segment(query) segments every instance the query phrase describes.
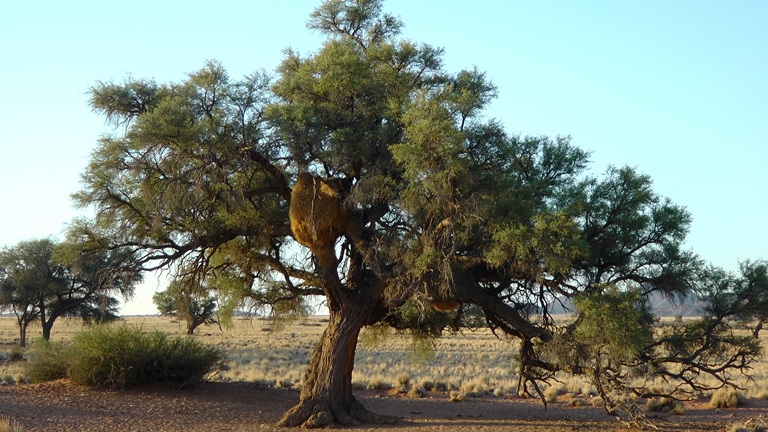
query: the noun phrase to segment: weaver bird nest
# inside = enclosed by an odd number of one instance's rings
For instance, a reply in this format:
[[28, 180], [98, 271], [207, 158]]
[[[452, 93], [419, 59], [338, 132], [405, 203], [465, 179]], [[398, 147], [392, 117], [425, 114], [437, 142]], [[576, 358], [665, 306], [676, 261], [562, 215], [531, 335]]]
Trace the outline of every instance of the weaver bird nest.
[[343, 206], [347, 193], [343, 185], [344, 180], [332, 178], [326, 179], [302, 172], [298, 177], [291, 194], [291, 202], [289, 210], [291, 229], [296, 240], [313, 251], [326, 250], [333, 247], [337, 238], [345, 233], [350, 222], [350, 212]]
[[[343, 179], [331, 178], [322, 178], [306, 173], [301, 173], [293, 187], [289, 211], [290, 225], [295, 239], [301, 244], [309, 248], [322, 263], [332, 264], [335, 256], [333, 250], [337, 238], [343, 235], [348, 235], [353, 241], [356, 237], [351, 211], [346, 207], [344, 202], [348, 194], [348, 187]], [[441, 296], [432, 294], [428, 303], [437, 311], [453, 311], [461, 304], [445, 296]]]

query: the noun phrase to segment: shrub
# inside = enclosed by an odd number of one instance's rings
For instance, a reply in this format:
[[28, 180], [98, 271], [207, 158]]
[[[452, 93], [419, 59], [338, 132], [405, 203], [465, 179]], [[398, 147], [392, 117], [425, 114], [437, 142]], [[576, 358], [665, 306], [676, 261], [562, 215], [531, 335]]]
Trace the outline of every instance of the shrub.
[[662, 397], [660, 398], [652, 398], [647, 400], [645, 407], [647, 411], [658, 412], [671, 412], [675, 414], [680, 415], [684, 413], [684, 408], [681, 402], [671, 398]]
[[710, 407], [715, 408], [733, 408], [746, 403], [746, 399], [743, 395], [732, 388], [721, 388], [712, 394], [710, 402]]
[[201, 344], [190, 338], [170, 338], [160, 331], [146, 332], [138, 328], [123, 324], [96, 326], [75, 335], [71, 345], [42, 344], [39, 353], [36, 346], [29, 367], [30, 378], [35, 381], [67, 377], [76, 383], [114, 389], [121, 389], [149, 382], [170, 382], [181, 386], [199, 381], [208, 374], [219, 370], [223, 367], [225, 360], [223, 353], [218, 349]]
[[33, 342], [29, 352], [29, 360], [25, 366], [25, 372], [30, 381], [34, 383], [54, 380], [67, 377], [67, 372], [69, 361], [69, 346], [59, 342], [49, 342], [41, 339]]
[[25, 360], [24, 354], [21, 348], [19, 347], [15, 347], [10, 353], [8, 359], [9, 362], [17, 362]]

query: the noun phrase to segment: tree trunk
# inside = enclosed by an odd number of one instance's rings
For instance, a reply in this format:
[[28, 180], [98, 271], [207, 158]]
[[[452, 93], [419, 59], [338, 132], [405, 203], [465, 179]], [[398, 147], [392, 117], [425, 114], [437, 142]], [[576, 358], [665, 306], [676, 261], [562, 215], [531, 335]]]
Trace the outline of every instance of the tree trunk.
[[49, 341], [54, 320], [53, 316], [47, 320], [43, 319], [42, 322], [42, 336], [43, 340], [48, 341]]
[[20, 334], [19, 343], [20, 347], [25, 347], [26, 345], [26, 337], [27, 333], [28, 321], [19, 321]]
[[758, 321], [754, 328], [752, 330], [752, 335], [754, 339], [759, 339], [759, 333], [761, 330], [763, 326], [763, 321]]
[[276, 425], [283, 427], [296, 427], [312, 428], [330, 426], [336, 423], [344, 425], [355, 424], [359, 422], [369, 423], [390, 424], [397, 423], [400, 418], [378, 415], [370, 412], [354, 398], [352, 391], [352, 374], [359, 333], [364, 326], [380, 320], [382, 316], [378, 303], [380, 294], [371, 283], [357, 284], [353, 283], [353, 287], [347, 286], [340, 282], [332, 249], [326, 250], [315, 250], [316, 270], [324, 286], [327, 298], [329, 311], [329, 322], [318, 344], [313, 351], [302, 384], [300, 399], [297, 405], [284, 414]]
[[351, 380], [356, 347], [359, 333], [368, 320], [368, 311], [355, 305], [344, 304], [341, 309], [331, 310], [328, 326], [322, 336], [321, 340], [312, 353], [309, 365], [303, 380], [299, 403], [285, 414], [278, 422], [278, 426], [287, 427], [301, 426], [305, 428], [324, 427], [336, 423], [344, 425], [355, 424], [359, 422], [392, 424], [398, 422], [399, 418], [376, 415], [370, 412], [353, 397]]

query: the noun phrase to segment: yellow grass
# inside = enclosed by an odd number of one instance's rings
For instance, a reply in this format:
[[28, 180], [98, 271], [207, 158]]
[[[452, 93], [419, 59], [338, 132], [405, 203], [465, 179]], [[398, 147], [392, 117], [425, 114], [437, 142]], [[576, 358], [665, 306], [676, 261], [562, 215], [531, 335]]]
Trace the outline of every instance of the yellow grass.
[[15, 421], [13, 419], [6, 417], [0, 417], [0, 432], [23, 432], [23, 428]]
[[[487, 328], [455, 335], [446, 335], [437, 341], [434, 351], [426, 358], [416, 356], [409, 338], [393, 334], [384, 338], [363, 336], [357, 352], [353, 381], [354, 388], [394, 389], [415, 394], [422, 390], [446, 393], [454, 392], [457, 400], [475, 396], [502, 397], [514, 394], [517, 382], [515, 355], [517, 351], [517, 340], [497, 339]], [[297, 388], [300, 384], [312, 349], [319, 340], [327, 321], [322, 317], [313, 317], [305, 321], [291, 324], [281, 331], [271, 331], [271, 322], [260, 319], [234, 319], [232, 328], [221, 331], [215, 326], [200, 327], [195, 338], [223, 349], [229, 360], [229, 369], [211, 379], [219, 381], [245, 381], [286, 388]], [[18, 333], [14, 317], [0, 317], [0, 385], [19, 383], [25, 380], [21, 363], [7, 361], [17, 342]], [[593, 386], [581, 378], [558, 374], [561, 383], [544, 389], [548, 400], [555, 401], [559, 395], [586, 396], [595, 394]], [[768, 398], [768, 361], [761, 359], [750, 372], [750, 379], [739, 377], [739, 383], [745, 387], [747, 398]], [[146, 330], [159, 330], [174, 335], [184, 336], [185, 325], [165, 317], [127, 317], [125, 322], [140, 326]], [[53, 340], [67, 340], [83, 328], [79, 321], [59, 319], [53, 327]], [[31, 327], [28, 332], [30, 341], [40, 337], [40, 327]], [[666, 383], [650, 381], [647, 386], [664, 386]]]

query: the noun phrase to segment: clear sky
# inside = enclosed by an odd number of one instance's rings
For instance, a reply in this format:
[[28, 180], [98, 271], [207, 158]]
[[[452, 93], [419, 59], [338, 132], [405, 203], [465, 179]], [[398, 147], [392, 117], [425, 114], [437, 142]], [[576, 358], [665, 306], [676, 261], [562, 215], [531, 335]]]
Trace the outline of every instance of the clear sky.
[[[592, 171], [599, 175], [610, 165], [630, 165], [653, 178], [656, 192], [691, 211], [693, 222], [686, 246], [714, 264], [735, 271], [739, 260], [768, 258], [768, 193], [768, 1], [618, 1], [384, 0], [384, 10], [403, 19], [405, 38], [444, 48], [447, 71], [478, 67], [499, 87], [499, 97], [486, 114], [502, 121], [510, 132], [523, 135], [572, 135], [574, 145], [592, 151]], [[261, 69], [273, 71], [288, 46], [306, 55], [320, 47], [321, 36], [304, 27], [310, 13], [320, 2], [304, 0], [207, 2], [142, 0], [130, 2], [44, 0], [33, 2], [11, 2], [3, 6], [0, 24], [0, 246], [48, 236], [61, 237], [67, 222], [83, 212], [73, 208], [69, 196], [80, 188], [79, 178], [100, 135], [112, 131], [87, 105], [87, 90], [98, 81], [122, 81], [125, 77], [152, 78], [159, 82], [177, 81], [201, 67], [208, 58], [221, 61], [234, 79]], [[155, 313], [150, 297], [158, 287], [157, 278], [149, 278], [122, 313]]]

